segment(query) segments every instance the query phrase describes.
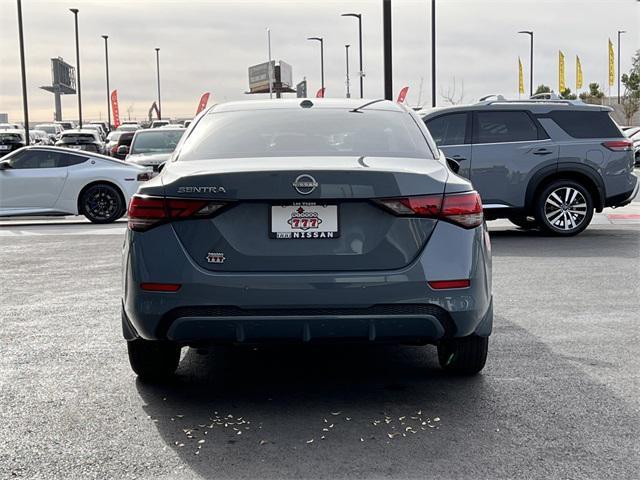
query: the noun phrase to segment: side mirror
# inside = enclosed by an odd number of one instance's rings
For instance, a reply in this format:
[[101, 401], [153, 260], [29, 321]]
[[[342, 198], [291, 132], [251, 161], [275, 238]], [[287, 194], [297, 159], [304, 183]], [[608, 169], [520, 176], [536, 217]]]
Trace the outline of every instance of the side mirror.
[[4, 170], [12, 168], [8, 160], [6, 161], [4, 161], [0, 162], [0, 170]]
[[120, 145], [117, 150], [117, 153], [120, 155], [124, 155], [128, 154], [129, 150], [129, 147], [125, 145]]
[[446, 161], [448, 166], [453, 172], [457, 174], [459, 172], [460, 168], [460, 163], [456, 160], [452, 158], [448, 157], [446, 157]]
[[167, 162], [166, 161], [158, 165], [157, 171], [161, 173], [164, 168]]

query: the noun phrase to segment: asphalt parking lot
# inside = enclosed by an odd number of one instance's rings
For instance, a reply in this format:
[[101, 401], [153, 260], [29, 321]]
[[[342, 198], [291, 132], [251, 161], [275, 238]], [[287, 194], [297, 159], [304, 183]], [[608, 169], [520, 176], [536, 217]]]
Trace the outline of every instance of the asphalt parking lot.
[[572, 479], [635, 478], [640, 468], [640, 354], [638, 322], [640, 309], [640, 203], [637, 199], [630, 207], [599, 215], [587, 231], [575, 238], [559, 239], [520, 230], [503, 221], [491, 224], [494, 262], [495, 326], [487, 368], [475, 378], [451, 378], [440, 372], [433, 347], [216, 348], [208, 352], [185, 351], [175, 382], [163, 387], [139, 383], [130, 369], [120, 330], [120, 255], [124, 222], [99, 227], [77, 220], [3, 221], [0, 227], [1, 302], [0, 357], [0, 478], [59, 478], [553, 478]]

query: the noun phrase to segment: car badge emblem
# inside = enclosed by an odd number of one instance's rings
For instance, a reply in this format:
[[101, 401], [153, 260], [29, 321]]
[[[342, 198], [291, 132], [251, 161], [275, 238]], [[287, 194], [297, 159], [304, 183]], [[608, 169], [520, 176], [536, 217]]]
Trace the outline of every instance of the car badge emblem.
[[298, 176], [292, 184], [292, 185], [299, 194], [303, 195], [307, 195], [312, 193], [319, 185], [313, 176], [307, 174], [303, 174]]
[[224, 263], [226, 259], [223, 253], [219, 252], [209, 252], [206, 258], [208, 263], [215, 264], [220, 264]]

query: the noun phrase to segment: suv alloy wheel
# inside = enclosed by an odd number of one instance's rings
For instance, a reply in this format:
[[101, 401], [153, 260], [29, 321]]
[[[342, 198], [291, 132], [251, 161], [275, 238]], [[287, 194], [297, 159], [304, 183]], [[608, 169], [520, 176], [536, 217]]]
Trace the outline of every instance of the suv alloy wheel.
[[594, 207], [591, 193], [580, 183], [569, 179], [554, 181], [544, 188], [537, 199], [535, 216], [540, 226], [549, 233], [559, 236], [573, 236], [585, 230], [592, 220]]

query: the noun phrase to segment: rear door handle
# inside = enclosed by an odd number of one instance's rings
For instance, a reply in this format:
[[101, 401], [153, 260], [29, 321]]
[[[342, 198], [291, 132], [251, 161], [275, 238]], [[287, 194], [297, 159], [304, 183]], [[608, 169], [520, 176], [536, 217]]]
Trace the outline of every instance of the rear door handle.
[[467, 158], [460, 155], [455, 155], [450, 158], [453, 158], [455, 160], [459, 161], [463, 161]]
[[552, 151], [543, 148], [541, 149], [536, 150], [532, 153], [535, 155], [547, 155], [553, 153]]

